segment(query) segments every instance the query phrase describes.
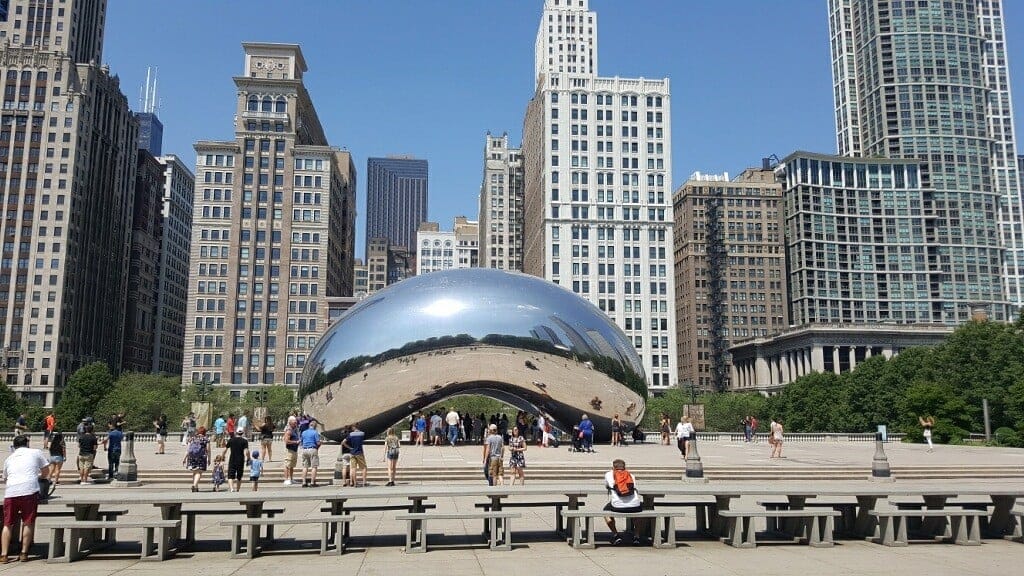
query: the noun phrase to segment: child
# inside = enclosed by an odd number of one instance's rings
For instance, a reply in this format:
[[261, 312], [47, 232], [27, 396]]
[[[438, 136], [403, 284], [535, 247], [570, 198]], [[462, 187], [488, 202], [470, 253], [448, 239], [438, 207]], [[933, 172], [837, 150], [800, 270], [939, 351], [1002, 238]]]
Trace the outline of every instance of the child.
[[262, 460], [260, 460], [260, 452], [256, 450], [251, 451], [250, 472], [250, 479], [252, 483], [253, 492], [258, 491], [258, 483], [262, 472], [263, 464]]
[[223, 455], [216, 455], [214, 462], [214, 466], [212, 480], [215, 492], [219, 491], [219, 488], [225, 481], [224, 460]]

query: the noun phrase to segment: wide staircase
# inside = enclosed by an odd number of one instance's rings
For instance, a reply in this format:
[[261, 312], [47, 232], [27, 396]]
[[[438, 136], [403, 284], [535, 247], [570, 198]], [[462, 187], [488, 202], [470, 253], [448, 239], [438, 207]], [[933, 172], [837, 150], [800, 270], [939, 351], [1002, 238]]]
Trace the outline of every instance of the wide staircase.
[[[712, 481], [843, 480], [863, 480], [871, 475], [870, 465], [860, 466], [832, 466], [828, 467], [793, 465], [704, 466], [704, 475]], [[1024, 469], [1018, 466], [1005, 465], [973, 466], [892, 466], [892, 474], [900, 480], [1013, 479], [1024, 480]], [[446, 466], [399, 466], [398, 477], [402, 482], [418, 483], [483, 481], [483, 472], [480, 466], [455, 464]], [[608, 468], [605, 462], [567, 465], [530, 464], [525, 472], [529, 481], [591, 481], [602, 478]], [[683, 465], [680, 460], [664, 466], [630, 466], [631, 471], [642, 480], [674, 480], [682, 477]], [[185, 485], [191, 481], [191, 474], [185, 470], [139, 470], [139, 480], [148, 485], [164, 484]], [[371, 462], [368, 472], [369, 483], [382, 483], [386, 481], [386, 471], [383, 464]], [[283, 480], [283, 472], [277, 465], [265, 470], [262, 482], [280, 484]], [[333, 462], [322, 462], [327, 466], [319, 470], [319, 479], [327, 482], [333, 475]], [[202, 480], [209, 483], [209, 473]]]

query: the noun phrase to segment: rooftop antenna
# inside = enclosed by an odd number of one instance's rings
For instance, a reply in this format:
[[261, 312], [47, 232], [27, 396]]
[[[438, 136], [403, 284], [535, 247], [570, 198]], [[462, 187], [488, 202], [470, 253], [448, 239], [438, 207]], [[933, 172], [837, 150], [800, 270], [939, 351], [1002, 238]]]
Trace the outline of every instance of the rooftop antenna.
[[155, 114], [159, 107], [159, 101], [157, 95], [158, 73], [158, 68], [147, 67], [146, 79], [144, 85], [140, 90], [140, 108], [143, 113]]

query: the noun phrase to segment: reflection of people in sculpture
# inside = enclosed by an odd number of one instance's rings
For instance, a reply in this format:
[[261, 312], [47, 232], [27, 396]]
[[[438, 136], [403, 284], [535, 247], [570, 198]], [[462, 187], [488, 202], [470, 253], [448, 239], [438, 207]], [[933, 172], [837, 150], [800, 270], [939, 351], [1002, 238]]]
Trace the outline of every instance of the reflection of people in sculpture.
[[600, 410], [602, 406], [603, 402], [602, 401], [599, 397], [595, 396], [592, 400], [591, 398], [590, 405], [596, 410]]

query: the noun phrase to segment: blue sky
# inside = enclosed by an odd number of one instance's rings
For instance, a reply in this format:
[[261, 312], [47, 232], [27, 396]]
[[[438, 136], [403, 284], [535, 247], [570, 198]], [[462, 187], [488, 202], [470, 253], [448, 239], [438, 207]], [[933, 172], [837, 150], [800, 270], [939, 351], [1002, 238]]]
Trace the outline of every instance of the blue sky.
[[[159, 67], [160, 116], [165, 126], [164, 152], [179, 154], [192, 166], [195, 140], [231, 138], [236, 92], [231, 78], [242, 71], [241, 41], [300, 43], [309, 67], [305, 80], [331, 144], [353, 152], [359, 178], [357, 254], [363, 254], [366, 157], [397, 153], [412, 154], [430, 161], [429, 217], [449, 229], [454, 215], [476, 216], [485, 132], [507, 132], [518, 144], [525, 107], [533, 92], [533, 48], [543, 0], [174, 0], [109, 0], [105, 55], [135, 109], [147, 66]], [[695, 171], [736, 173], [773, 153], [781, 157], [797, 149], [828, 153], [835, 151], [826, 0], [590, 0], [599, 22], [599, 73], [603, 76], [671, 78], [673, 99], [673, 189]], [[1024, 1], [1004, 1], [1018, 135], [1024, 125]]]

